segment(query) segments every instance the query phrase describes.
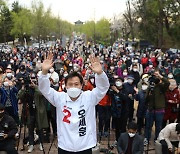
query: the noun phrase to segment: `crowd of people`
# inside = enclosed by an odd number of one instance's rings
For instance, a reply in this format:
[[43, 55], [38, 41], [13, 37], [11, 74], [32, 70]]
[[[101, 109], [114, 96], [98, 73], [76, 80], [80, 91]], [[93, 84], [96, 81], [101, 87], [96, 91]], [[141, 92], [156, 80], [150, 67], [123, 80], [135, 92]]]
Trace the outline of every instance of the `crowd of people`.
[[[108, 77], [110, 85], [104, 97], [97, 97], [98, 103], [94, 103], [96, 106], [96, 117], [98, 120], [98, 130], [97, 134], [100, 138], [109, 136], [111, 128], [115, 130], [115, 138], [117, 142], [122, 133], [126, 132], [128, 123], [137, 122], [137, 133], [144, 137], [144, 145], [150, 144], [152, 128], [155, 121], [155, 136], [154, 140], [157, 140], [160, 132], [167, 124], [171, 123], [180, 122], [180, 108], [179, 110], [180, 98], [179, 88], [180, 80], [180, 66], [179, 57], [180, 53], [174, 53], [170, 51], [162, 52], [164, 51], [151, 49], [141, 50], [129, 50], [122, 46], [122, 42], [116, 42], [113, 46], [107, 47], [100, 45], [86, 45], [82, 40], [78, 41], [74, 40], [64, 48], [60, 45], [48, 48], [27, 48], [23, 50], [16, 48], [5, 52], [1, 51], [0, 56], [0, 103], [5, 107], [1, 107], [8, 115], [12, 117], [19, 128], [26, 125], [28, 129], [28, 152], [32, 152], [34, 148], [35, 139], [38, 135], [40, 139], [39, 149], [43, 150], [41, 142], [49, 142], [49, 136], [52, 132], [53, 136], [57, 136], [57, 132], [65, 131], [60, 129], [67, 127], [58, 126], [57, 119], [59, 121], [57, 108], [59, 105], [53, 102], [55, 96], [52, 98], [48, 92], [48, 86], [44, 89], [42, 83], [46, 85], [41, 78], [45, 74], [50, 83], [50, 87], [58, 93], [66, 92], [70, 96], [74, 97], [81, 92], [67, 90], [67, 78], [75, 72], [81, 75], [83, 80], [81, 83], [83, 91], [94, 91], [94, 97], [96, 92], [99, 96], [97, 89], [104, 91], [100, 87], [100, 78], [95, 77], [97, 72], [92, 69], [93, 64], [91, 54], [98, 58], [103, 70]], [[43, 73], [42, 67], [43, 63], [46, 59], [48, 52], [52, 52], [52, 65], [46, 73]], [[65, 109], [67, 105], [63, 104], [65, 108], [61, 110], [65, 115], [64, 122], [69, 123], [68, 118], [69, 112]], [[1, 140], [0, 145], [3, 140], [12, 140], [15, 138], [11, 135]], [[137, 111], [136, 113], [133, 104], [138, 101]], [[62, 149], [72, 151], [71, 147]], [[41, 83], [41, 89], [38, 88], [38, 82]], [[85, 132], [81, 131], [79, 135], [83, 136]], [[71, 119], [74, 121], [82, 119]], [[0, 123], [1, 121], [1, 113], [0, 115]], [[78, 116], [83, 116], [83, 114]]]

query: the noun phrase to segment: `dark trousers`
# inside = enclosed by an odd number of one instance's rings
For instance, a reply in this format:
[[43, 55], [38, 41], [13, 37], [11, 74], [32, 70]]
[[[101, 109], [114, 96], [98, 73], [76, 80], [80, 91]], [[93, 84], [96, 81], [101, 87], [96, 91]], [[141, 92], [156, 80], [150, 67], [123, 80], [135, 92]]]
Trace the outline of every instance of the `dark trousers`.
[[129, 102], [129, 113], [128, 111], [129, 117], [129, 122], [132, 122], [134, 114], [134, 101], [135, 100]]
[[142, 129], [144, 126], [144, 118], [140, 117], [138, 117], [137, 120], [138, 130], [137, 130], [140, 135], [142, 130]]
[[[162, 146], [162, 153], [165, 154], [170, 154], [172, 153], [168, 150], [168, 146], [166, 141], [165, 140], [161, 140], [160, 142]], [[171, 142], [173, 146], [174, 145], [176, 147], [178, 147], [179, 141], [174, 141], [176, 142]]]
[[18, 154], [16, 150], [15, 149], [15, 140], [11, 139], [8, 139], [0, 141], [0, 151], [6, 151], [7, 153], [8, 154]]
[[110, 116], [111, 118], [110, 110], [110, 106], [100, 106], [99, 104], [98, 108], [98, 112], [99, 122], [99, 132], [104, 132], [102, 131], [107, 132], [108, 132], [110, 127]]
[[[36, 121], [35, 116], [30, 116], [29, 120], [28, 129], [29, 139], [29, 143], [30, 145], [34, 145], [34, 131], [36, 127]], [[40, 131], [38, 127], [36, 131], [36, 132], [39, 136], [39, 139], [37, 143], [42, 143], [43, 141], [43, 132], [41, 129]]]
[[119, 138], [121, 133], [127, 132], [126, 131], [127, 121], [127, 117], [123, 116], [120, 118], [114, 118], [115, 130], [116, 141], [118, 141]]
[[92, 149], [88, 149], [83, 151], [77, 152], [72, 152], [66, 151], [60, 148], [58, 148], [58, 154], [92, 154]]
[[50, 121], [52, 126], [53, 132], [53, 134], [56, 135], [57, 133], [57, 127], [56, 122], [56, 118], [53, 114], [55, 113], [52, 113], [56, 111], [50, 111], [52, 110], [48, 111], [47, 110], [47, 115], [49, 126], [49, 133], [50, 131]]

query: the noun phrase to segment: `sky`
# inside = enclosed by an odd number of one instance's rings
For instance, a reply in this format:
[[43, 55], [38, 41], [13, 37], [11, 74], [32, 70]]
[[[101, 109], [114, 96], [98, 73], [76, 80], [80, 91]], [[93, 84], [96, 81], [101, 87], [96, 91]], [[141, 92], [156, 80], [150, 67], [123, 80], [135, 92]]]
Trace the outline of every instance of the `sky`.
[[[72, 23], [73, 23], [78, 20], [80, 20], [84, 22], [89, 20], [93, 20], [95, 19], [96, 21], [102, 18], [103, 17], [110, 19], [114, 17], [114, 15], [118, 15], [123, 13], [126, 8], [126, 0], [41, 0], [46, 8], [48, 8], [50, 5], [53, 15], [58, 16], [58, 15], [64, 20], [66, 20]], [[15, 1], [19, 1], [19, 4], [28, 8], [30, 8], [32, 0], [17, 0]], [[8, 4], [11, 5], [15, 0], [8, 0]]]

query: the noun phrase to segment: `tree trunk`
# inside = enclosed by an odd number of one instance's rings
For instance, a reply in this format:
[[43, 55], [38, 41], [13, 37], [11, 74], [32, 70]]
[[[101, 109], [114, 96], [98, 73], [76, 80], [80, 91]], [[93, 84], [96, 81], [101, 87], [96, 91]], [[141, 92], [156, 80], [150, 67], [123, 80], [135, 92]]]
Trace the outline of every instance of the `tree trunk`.
[[159, 24], [158, 28], [159, 26], [158, 33], [158, 47], [161, 48], [162, 48], [163, 42], [163, 7], [162, 0], [158, 0], [159, 8]]

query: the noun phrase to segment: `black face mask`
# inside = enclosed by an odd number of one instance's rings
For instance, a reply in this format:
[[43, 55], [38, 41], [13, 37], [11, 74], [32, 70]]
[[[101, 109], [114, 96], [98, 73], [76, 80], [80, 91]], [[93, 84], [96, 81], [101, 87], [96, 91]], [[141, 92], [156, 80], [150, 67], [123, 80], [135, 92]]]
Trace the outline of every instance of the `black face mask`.
[[4, 113], [5, 114], [3, 111], [1, 114], [0, 112], [0, 118], [4, 117]]

